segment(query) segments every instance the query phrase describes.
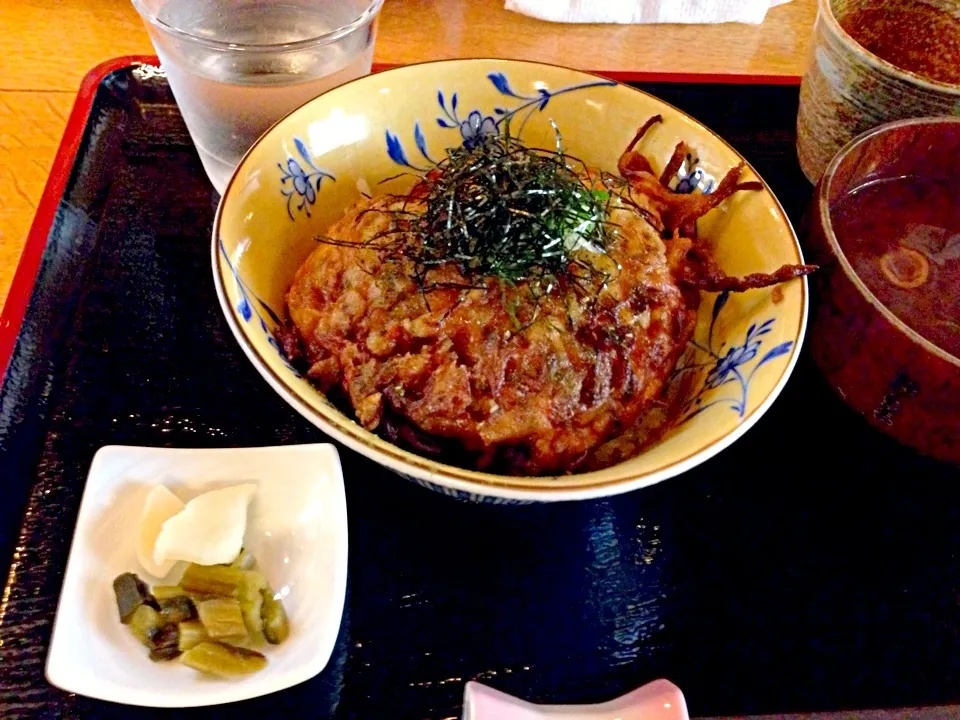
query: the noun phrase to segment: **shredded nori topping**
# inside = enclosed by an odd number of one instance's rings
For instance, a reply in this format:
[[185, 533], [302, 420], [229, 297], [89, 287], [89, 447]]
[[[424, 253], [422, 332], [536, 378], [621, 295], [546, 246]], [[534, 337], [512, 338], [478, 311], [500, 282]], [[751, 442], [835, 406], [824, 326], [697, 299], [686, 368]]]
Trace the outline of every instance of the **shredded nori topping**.
[[411, 223], [413, 247], [409, 248], [424, 265], [454, 261], [465, 277], [490, 276], [513, 282], [568, 272], [576, 250], [585, 248], [601, 253], [606, 245], [606, 216], [611, 194], [588, 187], [559, 147], [556, 152], [531, 149], [508, 135], [490, 135], [472, 149], [453, 148], [435, 172], [426, 178], [426, 211]]
[[[584, 163], [564, 153], [558, 132], [556, 151], [530, 148], [507, 132], [487, 135], [472, 147], [449, 148], [447, 157], [428, 173], [400, 207], [370, 209], [394, 216], [390, 228], [366, 240], [363, 247], [376, 249], [384, 262], [405, 262], [412, 270], [422, 290], [428, 291], [442, 287], [484, 288], [483, 279], [495, 278], [508, 285], [526, 282], [535, 298], [561, 284], [593, 295], [610, 277], [582, 258], [583, 251], [604, 254], [611, 226], [607, 219], [613, 195], [586, 180]], [[453, 262], [469, 284], [430, 283], [425, 280], [429, 268]], [[414, 198], [423, 204], [422, 212], [408, 209]], [[320, 236], [317, 241], [340, 245], [345, 243]]]

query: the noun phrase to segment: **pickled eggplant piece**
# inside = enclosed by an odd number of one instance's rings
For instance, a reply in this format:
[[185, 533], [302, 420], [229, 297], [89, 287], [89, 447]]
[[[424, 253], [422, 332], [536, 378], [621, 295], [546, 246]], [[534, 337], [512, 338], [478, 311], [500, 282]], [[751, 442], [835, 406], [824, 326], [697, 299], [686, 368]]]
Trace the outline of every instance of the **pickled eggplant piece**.
[[222, 640], [232, 642], [245, 642], [249, 635], [239, 601], [231, 598], [216, 598], [198, 603], [197, 608], [199, 619], [210, 638], [214, 640]]
[[150, 606], [156, 609], [157, 605], [147, 586], [134, 573], [124, 573], [114, 578], [113, 585], [120, 619], [123, 624], [128, 624], [136, 611], [143, 606]]
[[176, 625], [182, 622], [196, 619], [197, 615], [196, 608], [190, 598], [184, 595], [179, 595], [163, 600], [159, 602], [161, 618], [167, 623]]
[[205, 566], [191, 564], [186, 569], [179, 584], [189, 594], [196, 594], [234, 598], [240, 597], [241, 585], [245, 579], [245, 571], [224, 565]]
[[262, 621], [262, 631], [267, 641], [272, 644], [280, 644], [289, 636], [289, 622], [281, 600], [276, 595], [272, 588], [268, 586], [261, 591], [262, 597], [261, 617]]
[[178, 626], [174, 624], [167, 624], [160, 628], [155, 634], [152, 640], [150, 655], [151, 660], [158, 661], [164, 661], [173, 659], [180, 655], [179, 644], [179, 638], [180, 632]]
[[149, 658], [154, 662], [169, 661], [174, 659], [181, 655], [181, 651], [175, 646], [171, 647], [166, 647], [159, 649], [152, 649], [149, 654]]
[[256, 651], [235, 647], [219, 642], [202, 642], [184, 653], [180, 657], [181, 662], [199, 671], [225, 679], [251, 674], [261, 670], [268, 664], [265, 656]]
[[251, 635], [254, 640], [261, 640], [263, 625], [261, 617], [263, 600], [262, 592], [267, 586], [265, 577], [258, 572], [250, 571], [245, 571], [245, 576], [241, 584], [239, 600], [245, 623]]
[[161, 617], [159, 612], [149, 605], [141, 604], [134, 612], [130, 618], [128, 625], [135, 636], [146, 646], [152, 649], [154, 644], [154, 639], [163, 627], [165, 623]]
[[238, 556], [230, 565], [230, 567], [241, 570], [256, 570], [258, 569], [256, 560], [252, 553], [245, 548], [241, 548], [240, 554]]
[[187, 595], [186, 591], [182, 587], [175, 585], [159, 585], [152, 588], [152, 593], [155, 599], [162, 605], [163, 601], [176, 597], [183, 597]]
[[197, 621], [188, 621], [180, 624], [179, 629], [178, 648], [182, 653], [203, 642], [209, 641], [210, 639], [201, 622]]

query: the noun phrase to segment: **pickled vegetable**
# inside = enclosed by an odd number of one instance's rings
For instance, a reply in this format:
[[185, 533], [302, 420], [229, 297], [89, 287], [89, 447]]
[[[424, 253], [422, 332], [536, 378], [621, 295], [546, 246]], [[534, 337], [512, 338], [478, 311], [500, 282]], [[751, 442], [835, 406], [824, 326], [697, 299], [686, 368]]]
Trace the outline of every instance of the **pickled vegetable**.
[[262, 621], [262, 631], [267, 641], [272, 644], [280, 644], [289, 636], [289, 624], [287, 615], [280, 599], [276, 597], [276, 593], [269, 586], [261, 591], [262, 597], [261, 617]]
[[128, 624], [134, 635], [146, 646], [152, 648], [154, 639], [164, 625], [165, 624], [158, 611], [149, 605], [142, 604], [133, 613]]
[[199, 644], [210, 640], [202, 624], [198, 621], [188, 621], [180, 624], [179, 629], [178, 649], [183, 653]]
[[243, 570], [256, 570], [258, 569], [256, 560], [252, 553], [245, 548], [242, 548], [239, 555], [237, 557], [229, 566], [233, 568]]
[[249, 635], [239, 601], [231, 598], [215, 598], [197, 604], [197, 610], [200, 621], [211, 639], [232, 642], [246, 642]]
[[152, 593], [155, 599], [162, 604], [163, 601], [180, 596], [186, 596], [186, 592], [182, 587], [175, 585], [158, 585], [153, 588]]
[[184, 503], [164, 485], [157, 485], [147, 495], [140, 517], [136, 541], [136, 553], [139, 563], [148, 574], [158, 578], [167, 577], [177, 561], [158, 562], [153, 555], [157, 538], [164, 523], [184, 508]]
[[235, 568], [221, 565], [211, 566], [205, 566], [190, 564], [186, 569], [179, 584], [188, 594], [195, 593], [212, 596], [238, 598], [241, 591], [241, 585], [245, 579], [245, 571]]
[[218, 596], [204, 593], [198, 593], [190, 591], [186, 591], [186, 596], [192, 601], [195, 606], [201, 602], [212, 599], [214, 599]]
[[248, 506], [257, 488], [255, 484], [248, 483], [205, 492], [189, 501], [183, 510], [163, 523], [154, 548], [155, 561], [180, 560], [206, 565], [232, 562], [241, 551], [246, 524]]
[[254, 641], [261, 640], [263, 625], [261, 617], [262, 601], [262, 590], [267, 587], [266, 579], [260, 573], [252, 571], [245, 571], [245, 577], [241, 584], [239, 600], [245, 623]]
[[128, 624], [137, 610], [143, 606], [151, 606], [156, 609], [157, 605], [147, 586], [134, 573], [124, 573], [114, 578], [113, 585], [120, 619], [123, 624]]
[[190, 598], [184, 595], [180, 595], [160, 601], [160, 614], [162, 619], [169, 624], [178, 624], [185, 621], [193, 620], [197, 618], [197, 613], [194, 605]]
[[178, 626], [174, 624], [167, 624], [160, 628], [155, 634], [152, 640], [150, 655], [151, 660], [158, 661], [170, 660], [175, 658], [180, 654], [179, 645], [179, 638], [180, 632]]
[[199, 671], [222, 678], [228, 679], [257, 672], [267, 666], [267, 658], [257, 651], [234, 647], [220, 642], [203, 642], [185, 652], [180, 658], [181, 662]]
[[168, 661], [179, 656], [183, 663], [200, 671], [223, 678], [231, 678], [259, 671], [268, 664], [265, 656], [248, 648], [265, 643], [279, 644], [289, 636], [289, 622], [282, 603], [258, 568], [255, 558], [248, 550], [242, 548], [231, 564], [209, 566], [190, 564], [185, 571], [179, 585], [159, 585], [152, 590], [133, 573], [126, 573], [113, 580], [118, 610], [122, 621], [149, 651], [150, 658], [155, 661]]

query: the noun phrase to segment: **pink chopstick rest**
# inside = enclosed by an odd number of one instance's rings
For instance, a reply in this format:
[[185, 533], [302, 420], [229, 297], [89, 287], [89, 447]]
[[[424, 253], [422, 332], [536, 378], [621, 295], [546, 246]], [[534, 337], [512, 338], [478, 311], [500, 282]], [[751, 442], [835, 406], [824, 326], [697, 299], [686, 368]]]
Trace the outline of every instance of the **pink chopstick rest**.
[[590, 705], [540, 705], [524, 701], [474, 681], [468, 682], [465, 688], [463, 710], [463, 720], [547, 720], [561, 717], [567, 720], [689, 720], [684, 696], [678, 687], [666, 680], [660, 679], [647, 684], [629, 693], [607, 702]]

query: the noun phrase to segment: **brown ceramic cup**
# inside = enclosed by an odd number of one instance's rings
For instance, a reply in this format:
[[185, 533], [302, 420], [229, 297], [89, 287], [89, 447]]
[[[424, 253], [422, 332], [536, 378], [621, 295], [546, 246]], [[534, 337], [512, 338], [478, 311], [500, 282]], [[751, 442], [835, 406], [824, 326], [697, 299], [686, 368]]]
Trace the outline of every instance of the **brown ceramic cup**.
[[925, 454], [960, 465], [960, 360], [918, 334], [887, 309], [859, 278], [844, 252], [845, 239], [834, 234], [830, 210], [853, 190], [873, 181], [908, 176], [920, 176], [954, 182], [952, 174], [960, 158], [960, 118], [930, 118], [895, 122], [873, 130], [850, 142], [828, 166], [817, 188], [809, 216], [808, 250], [812, 260], [822, 266], [812, 277], [817, 300], [811, 334], [811, 349], [817, 363], [844, 400], [868, 419], [873, 425]]
[[[832, 158], [851, 139], [869, 129], [897, 119], [933, 116], [960, 115], [960, 85], [939, 82], [905, 70], [895, 64], [868, 51], [843, 29], [841, 22], [846, 15], [867, 6], [878, 6], [878, 0], [820, 0], [809, 64], [802, 83], [797, 129], [797, 153], [802, 170], [811, 182], [816, 183]], [[960, 3], [956, 0], [923, 0], [915, 6], [931, 8], [932, 13], [945, 13], [960, 20]], [[905, 33], [921, 33], [929, 30], [921, 11], [914, 24], [901, 30]], [[960, 62], [960, 58], [944, 58], [944, 62]]]

